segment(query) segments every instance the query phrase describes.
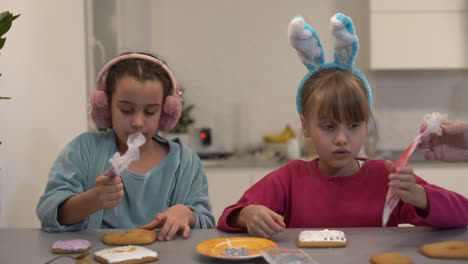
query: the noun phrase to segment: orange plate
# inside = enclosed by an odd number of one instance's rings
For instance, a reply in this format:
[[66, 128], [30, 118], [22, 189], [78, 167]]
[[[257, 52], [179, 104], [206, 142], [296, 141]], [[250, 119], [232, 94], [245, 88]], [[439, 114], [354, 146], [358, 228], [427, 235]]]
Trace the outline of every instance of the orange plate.
[[199, 253], [206, 256], [211, 257], [222, 259], [250, 259], [254, 258], [261, 257], [261, 252], [269, 249], [278, 247], [277, 244], [270, 240], [262, 238], [250, 237], [230, 237], [229, 239], [233, 248], [240, 247], [245, 247], [248, 249], [249, 255], [245, 256], [228, 256], [222, 255], [223, 250], [229, 247], [227, 242], [227, 238], [218, 238], [204, 241], [198, 244], [196, 248]]

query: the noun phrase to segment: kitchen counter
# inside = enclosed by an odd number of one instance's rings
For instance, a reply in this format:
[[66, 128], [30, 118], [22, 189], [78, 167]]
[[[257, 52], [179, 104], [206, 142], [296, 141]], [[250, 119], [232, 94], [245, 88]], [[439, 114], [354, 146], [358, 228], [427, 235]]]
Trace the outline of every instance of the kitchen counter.
[[274, 160], [257, 160], [253, 158], [247, 159], [229, 158], [227, 159], [208, 159], [202, 160], [202, 163], [205, 168], [277, 168], [288, 162], [282, 162]]
[[[466, 228], [452, 229], [441, 229], [422, 227], [380, 228], [340, 228], [346, 235], [348, 242], [347, 246], [343, 248], [303, 248], [304, 252], [309, 255], [319, 263], [368, 263], [370, 257], [380, 252], [400, 252], [408, 256], [416, 263], [466, 263], [466, 260], [446, 260], [429, 258], [419, 253], [418, 248], [425, 244], [451, 240], [468, 241], [468, 232]], [[0, 263], [45, 263], [58, 255], [51, 253], [50, 247], [56, 240], [75, 239], [86, 239], [92, 243], [89, 256], [91, 263], [97, 263], [93, 258], [93, 253], [99, 250], [113, 248], [102, 243], [100, 238], [104, 233], [119, 230], [93, 229], [88, 229], [75, 232], [47, 233], [38, 229], [0, 229], [0, 237], [8, 241], [0, 244]], [[238, 233], [232, 234], [213, 229], [191, 230], [189, 239], [181, 239], [178, 235], [173, 241], [156, 242], [146, 247], [157, 252], [159, 257], [158, 264], [171, 263], [233, 263], [233, 261], [225, 261], [201, 255], [196, 250], [198, 243], [211, 239], [229, 237], [250, 237], [245, 233]], [[270, 239], [281, 248], [297, 249], [297, 235], [304, 229], [287, 229]], [[245, 263], [267, 263], [262, 257], [238, 261]], [[68, 259], [58, 259], [54, 264], [73, 263]]]
[[[202, 163], [205, 168], [278, 168], [288, 163], [290, 160], [277, 158], [267, 159], [256, 158], [254, 155], [241, 157], [233, 156], [228, 158], [208, 159], [202, 159]], [[457, 168], [462, 169], [466, 169], [468, 175], [468, 162], [458, 162], [456, 163], [452, 162], [430, 161], [425, 159], [423, 151], [415, 152], [411, 157], [408, 167], [423, 167], [444, 168], [453, 169]], [[390, 160], [396, 162], [400, 157], [403, 151], [380, 151], [373, 157], [370, 159], [377, 159]], [[302, 160], [311, 160], [316, 157], [303, 157]]]

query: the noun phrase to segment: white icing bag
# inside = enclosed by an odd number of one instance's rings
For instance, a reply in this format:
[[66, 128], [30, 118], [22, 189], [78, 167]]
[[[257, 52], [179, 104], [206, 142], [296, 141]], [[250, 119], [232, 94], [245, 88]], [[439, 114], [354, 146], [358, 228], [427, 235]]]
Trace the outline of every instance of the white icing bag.
[[[144, 144], [146, 140], [142, 133], [139, 132], [129, 135], [127, 141], [128, 148], [125, 154], [121, 156], [118, 150], [114, 155], [109, 161], [113, 166], [104, 173], [107, 175], [113, 177], [120, 174], [124, 170], [129, 166], [131, 162], [139, 159], [139, 148]], [[117, 205], [114, 209], [114, 212], [117, 217], [118, 214], [118, 209]]]
[[129, 167], [131, 162], [139, 159], [139, 148], [144, 144], [146, 140], [142, 133], [139, 132], [131, 134], [128, 138], [127, 141], [128, 148], [125, 154], [121, 156], [119, 152], [116, 152], [112, 158], [108, 161], [112, 164], [112, 168], [108, 170], [107, 175], [111, 176], [120, 175], [122, 171]]

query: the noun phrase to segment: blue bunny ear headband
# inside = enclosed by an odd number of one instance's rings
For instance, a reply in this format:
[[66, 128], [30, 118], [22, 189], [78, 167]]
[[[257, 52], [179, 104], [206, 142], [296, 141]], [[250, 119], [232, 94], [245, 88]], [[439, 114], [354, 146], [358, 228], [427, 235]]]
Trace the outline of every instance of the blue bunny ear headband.
[[290, 43], [297, 52], [303, 64], [310, 70], [302, 80], [299, 86], [296, 97], [296, 104], [299, 114], [302, 114], [301, 97], [302, 90], [305, 83], [312, 75], [324, 69], [337, 68], [351, 71], [361, 79], [365, 87], [368, 99], [369, 106], [372, 106], [372, 98], [371, 89], [367, 80], [364, 74], [353, 65], [359, 48], [359, 42], [351, 18], [341, 13], [337, 13], [330, 19], [330, 28], [332, 33], [336, 39], [335, 45], [334, 62], [324, 62], [324, 51], [317, 33], [311, 26], [306, 23], [303, 17], [298, 16], [293, 19], [290, 23], [288, 31]]

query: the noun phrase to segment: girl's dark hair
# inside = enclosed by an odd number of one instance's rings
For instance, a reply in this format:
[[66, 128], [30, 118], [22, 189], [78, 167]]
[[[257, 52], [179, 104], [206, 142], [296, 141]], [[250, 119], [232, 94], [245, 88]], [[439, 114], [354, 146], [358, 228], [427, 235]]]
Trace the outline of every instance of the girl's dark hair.
[[[108, 96], [109, 100], [111, 100], [113, 94], [114, 94], [117, 81], [121, 78], [125, 76], [130, 76], [140, 81], [155, 80], [161, 81], [163, 89], [163, 98], [167, 97], [172, 89], [173, 89], [170, 77], [164, 69], [159, 65], [153, 62], [143, 59], [126, 59], [118, 62], [113, 65], [109, 69], [106, 76], [106, 92]], [[138, 53], [150, 56], [162, 61], [163, 63], [167, 65], [164, 61], [151, 54], [145, 53]], [[128, 53], [124, 53], [120, 55], [130, 54]]]

